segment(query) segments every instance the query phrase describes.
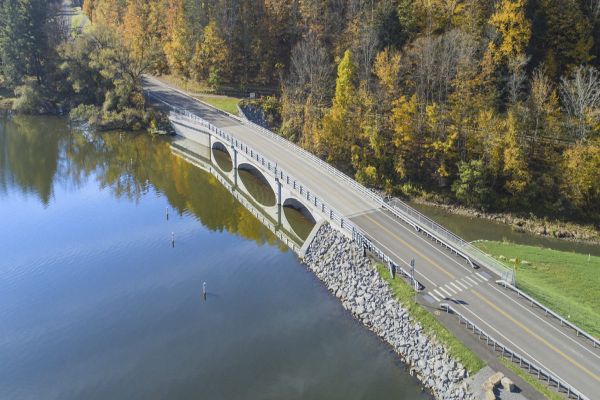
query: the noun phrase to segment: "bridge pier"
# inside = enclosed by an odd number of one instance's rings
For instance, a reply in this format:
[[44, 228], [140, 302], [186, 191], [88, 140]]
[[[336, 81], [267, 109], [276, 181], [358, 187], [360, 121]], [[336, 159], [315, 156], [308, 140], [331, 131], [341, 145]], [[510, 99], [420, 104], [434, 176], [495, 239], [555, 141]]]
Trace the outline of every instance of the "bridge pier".
[[212, 152], [212, 134], [208, 133], [207, 132], [208, 140], [208, 147], [210, 151], [209, 152], [209, 159], [212, 163], [213, 159]]
[[276, 185], [277, 189], [276, 193], [277, 201], [277, 205], [280, 206], [281, 206], [282, 202], [282, 185], [278, 178], [275, 178]]
[[233, 165], [234, 183], [235, 187], [239, 186], [238, 185], [238, 167], [237, 152], [236, 148], [232, 145], [230, 146], [233, 158], [232, 156]]
[[275, 181], [277, 190], [276, 191], [276, 204], [277, 208], [278, 226], [281, 226], [282, 203], [282, 185], [279, 179], [276, 176]]

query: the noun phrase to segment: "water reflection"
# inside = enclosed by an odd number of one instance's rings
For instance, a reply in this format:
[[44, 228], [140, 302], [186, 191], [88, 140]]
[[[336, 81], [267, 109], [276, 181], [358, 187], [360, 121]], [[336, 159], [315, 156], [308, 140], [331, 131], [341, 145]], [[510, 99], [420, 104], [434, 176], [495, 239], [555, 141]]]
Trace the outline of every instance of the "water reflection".
[[48, 205], [52, 198], [53, 188], [57, 185], [76, 188], [89, 179], [96, 179], [101, 188], [108, 188], [115, 197], [137, 201], [150, 190], [156, 190], [164, 195], [179, 214], [190, 212], [205, 226], [214, 231], [227, 231], [262, 244], [277, 244], [278, 239], [238, 202], [229, 193], [213, 176], [193, 166], [172, 154], [167, 140], [143, 134], [119, 133], [113, 132], [94, 134], [78, 128], [71, 129], [64, 119], [43, 117], [22, 117], [16, 116], [0, 121], [0, 194], [16, 189], [27, 196], [34, 194], [43, 205]]
[[220, 143], [215, 143], [213, 150], [213, 157], [216, 163], [224, 172], [228, 172], [232, 171], [233, 167], [233, 163], [229, 153], [224, 146]]
[[259, 171], [254, 168], [250, 168], [246, 163], [246, 167], [238, 169], [238, 174], [240, 179], [251, 196], [259, 203], [264, 206], [271, 207], [276, 205], [276, 196], [266, 179]]
[[[0, 194], [5, 194], [10, 189], [20, 190], [24, 194], [35, 194], [43, 204], [47, 206], [52, 195], [53, 183], [59, 167], [59, 159], [62, 155], [59, 151], [61, 141], [66, 138], [65, 121], [55, 118], [34, 119], [20, 116], [16, 116], [12, 118], [0, 118]], [[9, 134], [17, 130], [20, 134]]]

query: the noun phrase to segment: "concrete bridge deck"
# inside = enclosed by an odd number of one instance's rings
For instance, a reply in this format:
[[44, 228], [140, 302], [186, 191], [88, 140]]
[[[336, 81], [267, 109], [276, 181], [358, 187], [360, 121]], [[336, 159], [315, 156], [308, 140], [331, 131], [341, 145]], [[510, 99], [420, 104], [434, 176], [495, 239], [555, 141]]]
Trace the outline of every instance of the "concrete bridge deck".
[[352, 222], [374, 243], [399, 265], [405, 268], [412, 258], [416, 259], [416, 278], [426, 287], [420, 295], [420, 301], [437, 308], [441, 302], [449, 302], [458, 310], [496, 338], [555, 375], [590, 399], [598, 398], [600, 391], [600, 348], [595, 348], [555, 321], [544, 316], [544, 313], [528, 306], [513, 293], [496, 284], [497, 275], [482, 268], [475, 270], [464, 260], [420, 234], [359, 191], [343, 182], [335, 175], [266, 135], [254, 127], [205, 105], [153, 78], [146, 78], [144, 85], [145, 90], [156, 95], [173, 106], [183, 108], [227, 132], [258, 151], [283, 169], [297, 177], [321, 198]]

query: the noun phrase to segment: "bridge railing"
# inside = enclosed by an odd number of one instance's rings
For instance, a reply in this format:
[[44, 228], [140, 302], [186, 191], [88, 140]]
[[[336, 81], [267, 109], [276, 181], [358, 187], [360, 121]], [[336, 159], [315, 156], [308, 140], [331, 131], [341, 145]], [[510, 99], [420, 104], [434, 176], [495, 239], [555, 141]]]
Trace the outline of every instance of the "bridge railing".
[[450, 305], [447, 303], [443, 303], [439, 306], [448, 313], [452, 313], [458, 316], [460, 323], [464, 323], [467, 329], [472, 330], [473, 334], [477, 335], [480, 340], [485, 340], [487, 345], [493, 348], [494, 352], [500, 352], [503, 357], [509, 359], [514, 363], [518, 363], [521, 368], [525, 369], [531, 374], [536, 375], [538, 379], [545, 381], [550, 386], [554, 386], [558, 392], [562, 392], [566, 394], [568, 398], [573, 398], [579, 400], [588, 400], [590, 399], [578, 391], [573, 387], [545, 369], [495, 339], [482, 329], [471, 321]]
[[473, 267], [473, 262], [494, 272], [504, 280], [514, 283], [513, 271], [502, 263], [486, 254], [479, 249], [405, 203], [397, 199], [387, 202], [377, 193], [367, 188], [313, 154], [275, 133], [251, 121], [230, 115], [242, 123], [250, 126], [282, 145], [293, 150], [297, 154], [321, 167], [385, 209], [395, 216], [414, 228], [423, 232], [467, 260]]
[[361, 230], [348, 219], [327, 204], [313, 191], [289, 174], [255, 150], [226, 132], [211, 124], [207, 121], [186, 110], [171, 105], [155, 94], [148, 94], [174, 109], [170, 114], [170, 118], [184, 122], [193, 123], [202, 126], [212, 134], [216, 135], [234, 148], [254, 160], [283, 184], [284, 184], [299, 198], [304, 199], [321, 213], [331, 223], [349, 236], [360, 246], [371, 252], [389, 266], [394, 264], [398, 273], [403, 277], [410, 281], [412, 286], [418, 289], [423, 286], [409, 274], [406, 269], [398, 265], [384, 252], [375, 245]]

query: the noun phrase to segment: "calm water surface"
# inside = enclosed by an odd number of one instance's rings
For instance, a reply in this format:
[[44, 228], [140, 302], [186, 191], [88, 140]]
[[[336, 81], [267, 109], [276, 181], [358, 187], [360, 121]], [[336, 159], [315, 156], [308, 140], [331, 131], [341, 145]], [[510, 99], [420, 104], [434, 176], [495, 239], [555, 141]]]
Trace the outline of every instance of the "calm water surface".
[[[142, 135], [112, 133], [96, 135], [69, 128], [65, 120], [16, 116], [0, 117], [0, 399], [408, 399], [429, 398], [382, 343], [352, 319], [290, 252], [222, 187], [214, 177], [171, 155], [169, 143]], [[202, 282], [207, 282], [209, 295], [204, 302], [201, 295]]]
[[514, 231], [510, 225], [489, 220], [454, 214], [447, 211], [441, 208], [433, 206], [411, 203], [412, 206], [432, 219], [453, 231], [467, 241], [480, 240], [485, 240], [506, 241], [520, 244], [543, 247], [552, 249], [600, 256], [600, 245], [591, 244], [535, 235], [530, 233]]

